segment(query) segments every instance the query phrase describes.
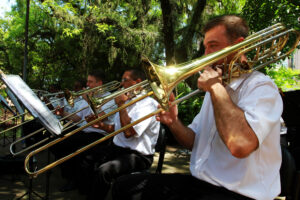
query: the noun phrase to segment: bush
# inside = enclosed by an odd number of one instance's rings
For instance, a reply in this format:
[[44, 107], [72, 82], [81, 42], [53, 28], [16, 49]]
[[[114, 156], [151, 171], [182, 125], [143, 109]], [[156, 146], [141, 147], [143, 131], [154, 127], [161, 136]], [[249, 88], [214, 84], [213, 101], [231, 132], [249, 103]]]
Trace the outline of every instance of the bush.
[[287, 68], [283, 66], [279, 66], [279, 67], [266, 68], [266, 74], [272, 78], [277, 86], [283, 90], [283, 91], [296, 90], [300, 89], [300, 70], [294, 70], [290, 68]]
[[[203, 97], [198, 94], [188, 99], [183, 101], [178, 105], [179, 117], [183, 123], [183, 124], [187, 125], [191, 123], [193, 119], [200, 110], [203, 101]], [[176, 98], [178, 98], [177, 99], [186, 95], [191, 92], [193, 91], [191, 89], [188, 85], [183, 82], [181, 83], [179, 83], [177, 87], [177, 92], [178, 94]]]

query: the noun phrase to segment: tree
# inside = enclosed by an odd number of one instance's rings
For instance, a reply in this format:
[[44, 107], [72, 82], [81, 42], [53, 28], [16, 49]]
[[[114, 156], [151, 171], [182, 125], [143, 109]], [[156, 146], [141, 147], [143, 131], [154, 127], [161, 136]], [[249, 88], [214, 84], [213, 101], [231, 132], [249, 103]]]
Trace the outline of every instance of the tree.
[[[141, 55], [146, 55], [154, 62], [161, 65], [177, 63], [181, 63], [203, 55], [204, 49], [202, 45], [203, 36], [201, 30], [208, 19], [216, 15], [232, 13], [240, 13], [247, 19], [252, 30], [257, 31], [279, 21], [284, 22], [287, 26], [300, 28], [297, 19], [299, 11], [299, 1], [287, 0], [232, 0], [182, 0], [178, 1], [172, 0], [134, 0], [130, 1], [120, 0], [113, 1], [101, 0], [31, 0], [31, 6], [29, 29], [29, 50], [28, 83], [31, 87], [47, 89], [50, 84], [58, 83], [64, 87], [70, 88], [73, 81], [79, 78], [85, 78], [89, 70], [102, 68], [105, 73], [107, 80], [118, 80], [123, 70], [128, 67], [139, 67]], [[0, 19], [0, 67], [8, 73], [21, 74], [21, 68], [23, 61], [24, 37], [25, 1], [18, 0], [6, 19]], [[196, 81], [188, 81], [190, 86]]]

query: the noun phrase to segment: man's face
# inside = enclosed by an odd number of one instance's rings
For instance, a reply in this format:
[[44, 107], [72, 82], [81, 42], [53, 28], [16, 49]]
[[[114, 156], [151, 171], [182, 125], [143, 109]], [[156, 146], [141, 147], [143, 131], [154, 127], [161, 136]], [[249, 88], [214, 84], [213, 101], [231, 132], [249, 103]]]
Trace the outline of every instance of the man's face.
[[137, 83], [137, 81], [133, 80], [131, 77], [131, 72], [127, 71], [126, 70], [122, 77], [122, 80], [121, 85], [125, 88], [127, 88]]
[[102, 85], [102, 81], [101, 80], [97, 81], [96, 77], [89, 75], [88, 74], [87, 82], [87, 86], [90, 88], [95, 88], [93, 87], [101, 86]]
[[[225, 26], [221, 25], [219, 25], [211, 29], [205, 33], [204, 43], [205, 51], [205, 55], [216, 52], [228, 46], [232, 45], [227, 37]], [[223, 63], [223, 59], [218, 61], [214, 64], [217, 64], [218, 65]], [[227, 63], [230, 61], [231, 57], [230, 55], [228, 58], [227, 56]]]

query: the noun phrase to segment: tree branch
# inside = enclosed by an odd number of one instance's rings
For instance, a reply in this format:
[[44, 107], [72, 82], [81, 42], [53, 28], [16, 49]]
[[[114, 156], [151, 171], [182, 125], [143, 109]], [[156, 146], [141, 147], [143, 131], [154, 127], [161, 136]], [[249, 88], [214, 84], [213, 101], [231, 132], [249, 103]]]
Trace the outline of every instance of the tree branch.
[[178, 50], [176, 50], [176, 58], [179, 63], [186, 61], [187, 61], [189, 53], [190, 47], [192, 46], [192, 42], [195, 32], [200, 29], [201, 16], [207, 3], [207, 1], [205, 0], [198, 0], [195, 7], [192, 18], [188, 26], [183, 35], [183, 40], [182, 40]]

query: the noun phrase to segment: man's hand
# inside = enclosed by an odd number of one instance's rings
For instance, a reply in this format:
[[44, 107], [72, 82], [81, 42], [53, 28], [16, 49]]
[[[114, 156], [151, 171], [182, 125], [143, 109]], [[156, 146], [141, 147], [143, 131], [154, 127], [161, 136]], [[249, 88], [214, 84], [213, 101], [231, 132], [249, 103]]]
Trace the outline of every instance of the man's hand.
[[62, 108], [59, 106], [57, 107], [56, 107], [54, 112], [56, 116], [57, 115], [63, 117], [64, 115], [64, 108]]
[[[93, 114], [86, 116], [85, 119], [87, 122], [90, 122], [98, 118], [97, 117], [97, 116]], [[101, 128], [101, 124], [100, 123], [102, 122], [96, 122], [98, 123], [94, 123], [93, 125], [90, 125], [95, 128]]]
[[129, 98], [126, 94], [123, 94], [115, 98], [115, 101], [116, 103], [119, 107], [125, 103]]
[[88, 122], [90, 122], [98, 118], [97, 117], [97, 116], [93, 114], [90, 115], [86, 116], [85, 115], [85, 120]]
[[215, 70], [210, 67], [206, 67], [202, 74], [201, 72], [199, 79], [198, 77], [198, 88], [204, 91], [208, 91], [208, 92], [212, 89], [213, 85], [218, 84], [218, 83], [222, 84], [222, 71], [220, 68], [216, 68], [216, 70]]
[[[167, 125], [168, 126], [173, 125], [171, 124], [177, 120], [178, 112], [177, 105], [174, 105], [169, 108], [169, 111], [163, 111], [159, 114], [156, 117], [157, 121], [161, 121], [160, 122]], [[175, 98], [174, 94], [172, 93], [170, 96], [169, 100], [169, 104], [170, 106], [175, 99]], [[161, 105], [157, 106], [160, 107], [160, 106]]]

